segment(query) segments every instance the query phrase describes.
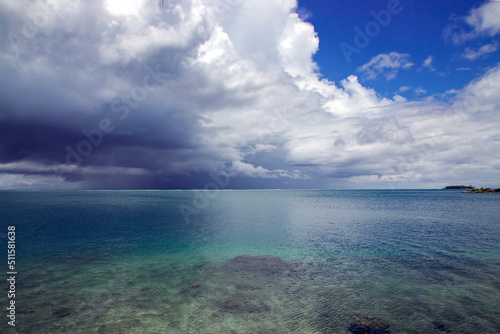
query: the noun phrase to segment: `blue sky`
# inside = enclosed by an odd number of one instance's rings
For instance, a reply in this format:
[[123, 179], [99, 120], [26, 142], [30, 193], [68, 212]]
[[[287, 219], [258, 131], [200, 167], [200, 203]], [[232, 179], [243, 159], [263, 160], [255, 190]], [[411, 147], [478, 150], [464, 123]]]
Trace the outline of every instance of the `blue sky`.
[[[484, 45], [498, 40], [488, 35], [455, 44], [444, 32], [456, 25], [461, 29], [472, 30], [462, 19], [470, 13], [471, 8], [479, 6], [482, 2], [478, 1], [437, 1], [424, 0], [420, 1], [400, 0], [401, 12], [391, 15], [390, 23], [385, 27], [381, 27], [380, 33], [370, 39], [370, 44], [359, 53], [352, 55], [352, 61], [348, 63], [339, 46], [343, 41], [354, 46], [355, 26], [364, 31], [368, 23], [375, 20], [371, 11], [379, 12], [387, 9], [389, 1], [334, 1], [328, 2], [305, 0], [299, 2], [299, 13], [309, 22], [313, 24], [320, 40], [320, 47], [314, 58], [320, 67], [320, 72], [328, 79], [336, 82], [356, 72], [357, 68], [368, 62], [376, 55], [394, 52], [410, 55], [411, 62], [415, 64], [408, 70], [399, 71], [397, 76], [391, 80], [380, 78], [373, 80], [360, 80], [365, 84], [376, 89], [378, 93], [390, 97], [402, 87], [410, 86], [414, 89], [400, 94], [410, 99], [416, 99], [435, 94], [441, 94], [451, 89], [460, 89], [476, 77], [498, 62], [499, 58], [497, 51], [472, 60], [464, 57], [464, 53], [467, 48], [476, 50]], [[432, 66], [435, 72], [423, 67], [424, 61], [432, 56]], [[411, 94], [419, 87], [426, 91], [425, 94]]]
[[0, 9], [0, 189], [136, 189], [247, 188], [436, 188], [458, 183], [499, 187], [500, 155], [500, 1], [401, 1], [191, 0], [150, 1], [146, 0], [63, 1], [59, 0], [3, 0]]

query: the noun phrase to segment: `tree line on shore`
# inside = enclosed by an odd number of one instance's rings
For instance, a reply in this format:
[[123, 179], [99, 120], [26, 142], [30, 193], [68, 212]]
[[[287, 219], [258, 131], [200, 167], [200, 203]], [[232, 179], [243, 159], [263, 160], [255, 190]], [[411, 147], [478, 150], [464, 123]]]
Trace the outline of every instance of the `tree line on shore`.
[[482, 188], [477, 188], [471, 185], [465, 186], [467, 185], [450, 185], [452, 186], [447, 186], [442, 189], [467, 189], [469, 190], [464, 192], [469, 193], [500, 193], [500, 188], [495, 189], [491, 188], [487, 188], [481, 187]]

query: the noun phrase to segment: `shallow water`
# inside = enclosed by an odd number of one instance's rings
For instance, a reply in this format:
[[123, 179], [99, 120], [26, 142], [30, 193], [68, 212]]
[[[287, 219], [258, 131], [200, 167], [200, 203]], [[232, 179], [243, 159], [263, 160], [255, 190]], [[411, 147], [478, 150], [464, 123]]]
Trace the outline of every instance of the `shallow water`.
[[[500, 333], [500, 196], [493, 194], [464, 194], [459, 191], [235, 191], [227, 190], [216, 193], [188, 191], [106, 191], [0, 192], [1, 229], [6, 232], [8, 225], [16, 225], [17, 266], [16, 333], [348, 333], [349, 326], [357, 316], [375, 316], [388, 321], [390, 333]], [[236, 257], [243, 254], [275, 257]], [[11, 330], [4, 320], [0, 327]]]

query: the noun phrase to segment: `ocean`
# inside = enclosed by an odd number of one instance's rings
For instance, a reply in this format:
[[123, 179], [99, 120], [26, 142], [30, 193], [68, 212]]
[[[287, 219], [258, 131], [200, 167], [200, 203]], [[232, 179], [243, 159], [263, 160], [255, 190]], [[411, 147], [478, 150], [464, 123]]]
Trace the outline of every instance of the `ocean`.
[[[500, 333], [500, 196], [496, 194], [467, 194], [457, 190], [222, 190], [214, 191], [0, 191], [0, 239], [4, 254], [4, 281], [14, 275], [14, 284], [5, 283], [1, 306], [4, 311], [0, 332], [5, 333], [362, 333]], [[8, 268], [8, 240], [14, 235], [15, 267]], [[15, 300], [15, 327], [10, 324], [8, 305]], [[16, 296], [7, 296], [13, 284]], [[7, 234], [13, 225], [15, 233]]]

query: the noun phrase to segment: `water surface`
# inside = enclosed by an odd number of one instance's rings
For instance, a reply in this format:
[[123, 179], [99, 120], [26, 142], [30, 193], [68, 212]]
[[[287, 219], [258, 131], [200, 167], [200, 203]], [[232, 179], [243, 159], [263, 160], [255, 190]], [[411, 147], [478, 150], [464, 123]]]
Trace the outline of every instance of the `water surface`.
[[[349, 326], [358, 316], [375, 316], [388, 321], [390, 333], [500, 333], [500, 196], [493, 194], [465, 194], [459, 191], [421, 190], [305, 191], [301, 190], [245, 191], [224, 190], [217, 193], [188, 191], [98, 191], [0, 192], [1, 229], [6, 232], [9, 225], [16, 225], [18, 264], [16, 333], [348, 333]], [[0, 327], [9, 329], [4, 321]]]

